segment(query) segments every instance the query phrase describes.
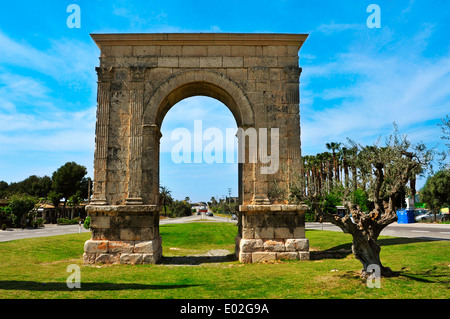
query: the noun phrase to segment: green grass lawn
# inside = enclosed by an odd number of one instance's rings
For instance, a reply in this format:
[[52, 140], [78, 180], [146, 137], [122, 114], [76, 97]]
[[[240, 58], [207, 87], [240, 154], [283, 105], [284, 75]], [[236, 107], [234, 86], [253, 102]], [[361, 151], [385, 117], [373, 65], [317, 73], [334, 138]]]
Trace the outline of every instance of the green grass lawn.
[[[360, 264], [349, 251], [352, 236], [338, 232], [312, 230], [305, 232], [310, 241], [312, 261], [289, 261], [255, 264], [241, 264], [234, 259], [234, 239], [238, 228], [230, 223], [195, 222], [187, 224], [160, 225], [164, 259], [160, 265], [82, 265], [83, 244], [91, 236], [87, 233], [18, 240], [0, 243], [0, 298], [119, 298], [123, 299], [134, 298], [184, 298], [207, 299], [274, 298], [413, 298], [421, 299], [438, 298], [449, 299], [450, 257], [450, 243], [446, 241], [427, 241], [415, 239], [380, 237], [383, 264], [398, 272], [398, 277], [381, 279], [381, 288], [368, 288], [366, 282], [359, 278]], [[66, 284], [67, 277], [71, 274], [66, 271], [69, 264], [78, 264], [81, 268], [81, 289], [69, 289]], [[202, 256], [210, 250], [229, 250], [229, 255], [217, 258]], [[331, 253], [340, 250], [340, 255]]]

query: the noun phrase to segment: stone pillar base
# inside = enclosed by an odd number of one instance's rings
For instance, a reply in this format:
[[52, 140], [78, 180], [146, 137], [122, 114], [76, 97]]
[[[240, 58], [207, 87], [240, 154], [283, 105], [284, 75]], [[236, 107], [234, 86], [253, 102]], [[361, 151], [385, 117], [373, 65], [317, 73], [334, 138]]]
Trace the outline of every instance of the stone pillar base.
[[102, 206], [92, 205], [86, 207], [87, 212], [91, 219], [91, 226], [92, 238], [85, 242], [83, 258], [85, 264], [103, 263], [108, 264], [153, 264], [158, 262], [162, 256], [162, 242], [159, 232], [159, 207], [152, 205], [115, 206], [107, 205]]
[[254, 263], [272, 260], [305, 260], [309, 259], [309, 241], [305, 237], [305, 220], [304, 216], [307, 206], [301, 205], [241, 205], [239, 217], [239, 233], [236, 237], [236, 257], [243, 263]]

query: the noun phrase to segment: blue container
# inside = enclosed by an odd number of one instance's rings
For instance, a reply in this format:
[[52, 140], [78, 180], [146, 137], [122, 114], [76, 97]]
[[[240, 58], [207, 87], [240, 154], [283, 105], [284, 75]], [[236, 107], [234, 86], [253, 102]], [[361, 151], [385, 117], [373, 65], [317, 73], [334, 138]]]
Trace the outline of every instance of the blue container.
[[398, 219], [397, 223], [401, 224], [414, 223], [415, 221], [414, 210], [410, 209], [404, 209], [400, 210], [397, 210], [397, 215]]

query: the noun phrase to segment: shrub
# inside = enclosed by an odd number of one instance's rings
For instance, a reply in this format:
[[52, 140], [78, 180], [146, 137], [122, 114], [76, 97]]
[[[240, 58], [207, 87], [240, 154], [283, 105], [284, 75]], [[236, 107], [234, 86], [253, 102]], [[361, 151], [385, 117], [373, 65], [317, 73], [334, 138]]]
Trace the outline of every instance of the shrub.
[[43, 225], [45, 221], [43, 218], [39, 218], [35, 221], [34, 225], [36, 228], [39, 227], [43, 226]]
[[83, 225], [85, 229], [89, 230], [90, 228], [91, 217], [89, 215], [84, 221]]
[[63, 218], [59, 218], [57, 221], [58, 224], [65, 225], [78, 224], [80, 219], [78, 218], [73, 219]]
[[177, 217], [188, 216], [192, 215], [191, 206], [183, 201], [174, 201], [171, 206], [171, 208], [173, 215]]
[[37, 202], [37, 199], [33, 197], [25, 195], [25, 196], [14, 195], [9, 201], [9, 206], [11, 209], [10, 219], [14, 226], [20, 226], [23, 218], [25, 216], [32, 210]]

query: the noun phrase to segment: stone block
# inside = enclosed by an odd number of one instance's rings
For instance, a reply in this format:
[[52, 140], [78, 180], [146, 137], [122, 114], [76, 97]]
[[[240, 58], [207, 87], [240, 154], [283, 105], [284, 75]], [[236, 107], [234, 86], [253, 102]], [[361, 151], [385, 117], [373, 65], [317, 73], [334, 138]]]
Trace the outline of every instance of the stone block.
[[287, 227], [274, 227], [274, 238], [286, 239], [289, 238], [294, 238], [294, 234], [292, 230], [291, 232], [291, 228]]
[[264, 246], [263, 245], [263, 240], [261, 239], [241, 239], [239, 245], [240, 251], [243, 252], [250, 252], [259, 251], [263, 250]]
[[182, 54], [182, 46], [180, 45], [168, 45], [166, 46], [161, 46], [160, 48], [160, 52], [161, 56], [181, 56]]
[[157, 227], [150, 227], [146, 228], [142, 228], [140, 234], [141, 232], [141, 236], [140, 239], [135, 239], [138, 240], [143, 240], [147, 241], [148, 240], [152, 240], [158, 237], [159, 235], [159, 228]]
[[133, 265], [138, 264], [142, 264], [143, 258], [143, 254], [139, 253], [132, 253], [130, 254], [121, 254], [120, 257], [120, 264], [129, 264]]
[[120, 229], [120, 239], [124, 241], [128, 241], [141, 240], [141, 229], [139, 228], [122, 228], [124, 229]]
[[108, 241], [104, 240], [87, 240], [84, 245], [84, 250], [85, 252], [90, 254], [95, 253], [106, 253], [108, 249]]
[[247, 69], [245, 68], [228, 68], [227, 71], [227, 75], [235, 81], [239, 83], [237, 84], [242, 87], [244, 91], [248, 91], [247, 78]]
[[223, 67], [230, 68], [243, 68], [244, 66], [244, 58], [242, 57], [223, 57]]
[[110, 51], [110, 56], [121, 57], [128, 56], [132, 56], [133, 50], [132, 46], [111, 46]]
[[242, 237], [246, 239], [253, 239], [254, 237], [254, 228], [250, 227], [246, 227], [242, 229]]
[[256, 54], [256, 46], [231, 46], [231, 56], [255, 56]]
[[158, 262], [160, 257], [158, 254], [149, 253], [146, 253], [142, 254], [142, 264], [154, 264]]
[[276, 58], [262, 57], [244, 57], [244, 67], [277, 67], [277, 60]]
[[208, 56], [213, 56], [211, 57], [218, 56], [224, 57], [226, 56], [230, 56], [231, 51], [229, 46], [223, 45], [209, 45], [207, 48], [208, 52]]
[[120, 254], [112, 254], [106, 253], [108, 254], [97, 254], [97, 256], [95, 262], [96, 263], [112, 264], [116, 264], [119, 263]]
[[265, 239], [273, 239], [274, 237], [274, 228], [272, 227], [256, 227], [254, 228], [255, 238], [258, 239], [260, 238]]
[[166, 67], [175, 68], [179, 67], [179, 61], [178, 57], [159, 57], [158, 60], [158, 67]]
[[252, 254], [252, 263], [255, 263], [267, 261], [276, 260], [276, 257], [277, 253], [275, 252], [255, 252], [253, 253]]
[[276, 57], [279, 56], [286, 56], [288, 55], [286, 46], [263, 46], [263, 55], [266, 56]]
[[310, 253], [308, 252], [300, 252], [298, 253], [299, 255], [299, 260], [309, 260], [310, 258]]
[[277, 66], [280, 67], [298, 66], [298, 56], [296, 57], [278, 57], [277, 60]]
[[263, 245], [265, 251], [278, 252], [284, 252], [285, 250], [285, 246], [284, 241], [280, 240], [265, 240]]
[[222, 66], [222, 57], [201, 57], [200, 60], [200, 67], [205, 68], [221, 68]]
[[305, 238], [305, 227], [303, 226], [301, 227], [295, 227], [294, 230], [294, 238]]
[[147, 56], [156, 56], [160, 55], [160, 47], [158, 46], [153, 46], [147, 45], [145, 46], [133, 46], [133, 55], [136, 56], [140, 57]]
[[295, 260], [299, 259], [299, 255], [298, 252], [278, 252], [276, 257], [278, 261], [279, 260]]
[[134, 247], [134, 252], [137, 253], [153, 253], [157, 251], [158, 251], [161, 246], [161, 244], [159, 240], [155, 239], [154, 240], [142, 241], [136, 241]]
[[286, 239], [285, 243], [286, 251], [294, 252], [295, 251], [309, 251], [309, 240], [305, 238], [301, 238], [299, 239]]
[[131, 216], [131, 220], [130, 227], [137, 227], [142, 228], [153, 227], [154, 225], [153, 216], [151, 215], [146, 215], [142, 216]]
[[239, 255], [239, 261], [242, 263], [252, 263], [252, 255], [254, 254], [250, 253], [246, 253], [240, 252]]
[[198, 57], [180, 57], [179, 60], [179, 67], [193, 68], [197, 68], [200, 67], [200, 58]]
[[94, 228], [109, 228], [110, 226], [110, 221], [111, 217], [107, 216], [108, 217], [101, 217], [97, 216], [95, 217], [91, 217], [91, 227]]
[[119, 232], [119, 228], [91, 228], [92, 240], [118, 240], [120, 239]]
[[95, 253], [83, 253], [83, 260], [84, 264], [91, 264], [95, 263], [96, 255]]
[[134, 249], [134, 241], [109, 241], [108, 244], [108, 252], [111, 253], [132, 253]]
[[206, 46], [198, 46], [185, 45], [182, 49], [182, 55], [185, 56], [207, 56], [208, 54], [208, 47]]

